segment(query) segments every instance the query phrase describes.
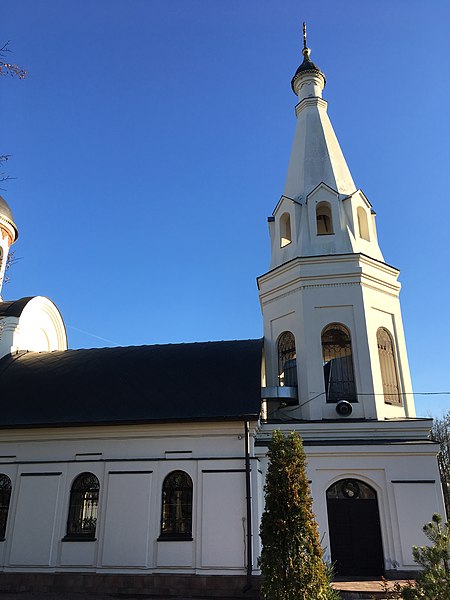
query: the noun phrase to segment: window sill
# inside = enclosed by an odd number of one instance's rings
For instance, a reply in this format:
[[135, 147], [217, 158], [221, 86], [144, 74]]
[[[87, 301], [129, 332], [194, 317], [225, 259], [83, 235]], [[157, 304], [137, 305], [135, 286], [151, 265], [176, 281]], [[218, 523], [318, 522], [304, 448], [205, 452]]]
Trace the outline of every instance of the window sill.
[[97, 538], [93, 537], [83, 536], [78, 537], [72, 536], [66, 536], [60, 541], [65, 542], [93, 542], [97, 541]]
[[193, 541], [193, 538], [191, 534], [161, 534], [157, 539], [158, 542], [183, 541]]

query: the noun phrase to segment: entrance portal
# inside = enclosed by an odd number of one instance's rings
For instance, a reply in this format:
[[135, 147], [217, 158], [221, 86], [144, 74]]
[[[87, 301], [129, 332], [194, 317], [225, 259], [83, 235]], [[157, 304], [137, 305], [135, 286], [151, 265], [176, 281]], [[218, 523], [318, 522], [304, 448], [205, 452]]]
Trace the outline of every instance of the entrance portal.
[[384, 571], [383, 553], [377, 495], [375, 490], [363, 482], [355, 479], [346, 479], [337, 482], [327, 490], [327, 504], [331, 557], [338, 575], [382, 575]]

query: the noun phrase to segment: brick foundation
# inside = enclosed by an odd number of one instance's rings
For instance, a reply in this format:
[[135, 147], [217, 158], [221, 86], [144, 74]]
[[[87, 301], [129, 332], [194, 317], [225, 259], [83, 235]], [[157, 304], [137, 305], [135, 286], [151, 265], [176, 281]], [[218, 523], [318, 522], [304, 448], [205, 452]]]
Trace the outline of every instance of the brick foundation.
[[62, 573], [0, 573], [0, 593], [37, 592], [63, 592], [96, 593], [123, 595], [140, 595], [148, 597], [155, 597], [174, 598], [182, 596], [193, 598], [259, 598], [260, 577], [252, 576], [252, 589], [244, 592], [247, 580], [245, 576], [154, 574], [154, 575], [81, 573], [60, 572]]

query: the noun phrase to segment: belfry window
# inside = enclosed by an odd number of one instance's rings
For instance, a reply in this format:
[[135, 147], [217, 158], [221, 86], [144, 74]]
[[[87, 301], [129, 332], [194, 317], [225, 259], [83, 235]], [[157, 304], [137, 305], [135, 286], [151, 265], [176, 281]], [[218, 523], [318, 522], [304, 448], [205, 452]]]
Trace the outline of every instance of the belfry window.
[[402, 404], [397, 374], [393, 340], [388, 330], [384, 328], [379, 328], [377, 332], [377, 341], [379, 358], [382, 381], [384, 397], [385, 403], [398, 405]]
[[161, 531], [160, 540], [192, 540], [192, 508], [193, 486], [191, 478], [185, 471], [174, 471], [167, 475], [163, 483], [162, 494]]
[[296, 349], [294, 336], [291, 332], [287, 331], [280, 335], [278, 342], [278, 382], [279, 386], [290, 386], [294, 387], [298, 385], [297, 378]]
[[370, 238], [368, 222], [366, 210], [361, 206], [357, 208], [357, 214], [359, 233], [360, 237], [370, 242]]
[[333, 228], [331, 206], [328, 202], [320, 202], [316, 207], [316, 213], [317, 235], [329, 235], [334, 233]]
[[4, 474], [0, 474], [0, 541], [5, 539], [6, 528], [9, 509], [12, 487], [10, 478]]
[[346, 400], [350, 402], [356, 402], [357, 398], [352, 355], [352, 348], [350, 334], [347, 328], [341, 324], [334, 323], [327, 326], [322, 333], [322, 343], [323, 365], [326, 395], [326, 401], [330, 403], [335, 403], [341, 400]]
[[73, 482], [70, 495], [69, 508], [66, 539], [70, 539], [91, 540], [95, 539], [98, 509], [99, 495], [100, 486], [99, 481], [95, 475], [91, 473], [82, 473]]
[[292, 242], [291, 228], [291, 224], [290, 217], [289, 213], [284, 213], [280, 219], [280, 247], [284, 247]]

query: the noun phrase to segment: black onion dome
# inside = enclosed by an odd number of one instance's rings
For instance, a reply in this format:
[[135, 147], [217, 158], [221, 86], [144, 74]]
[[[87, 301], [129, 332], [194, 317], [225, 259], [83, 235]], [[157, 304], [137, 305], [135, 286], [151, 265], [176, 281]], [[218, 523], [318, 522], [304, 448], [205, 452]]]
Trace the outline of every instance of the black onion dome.
[[293, 77], [291, 83], [292, 88], [295, 94], [295, 84], [298, 79], [303, 73], [310, 72], [314, 72], [321, 75], [323, 78], [325, 84], [326, 79], [324, 74], [316, 64], [309, 59], [310, 52], [309, 48], [304, 48], [303, 52], [304, 58], [303, 62], [298, 68]]
[[16, 225], [15, 226], [13, 215], [11, 210], [8, 204], [5, 199], [1, 196], [0, 197], [0, 218], [4, 218], [7, 222], [11, 224], [14, 229], [16, 234], [16, 239], [18, 236], [18, 231]]

